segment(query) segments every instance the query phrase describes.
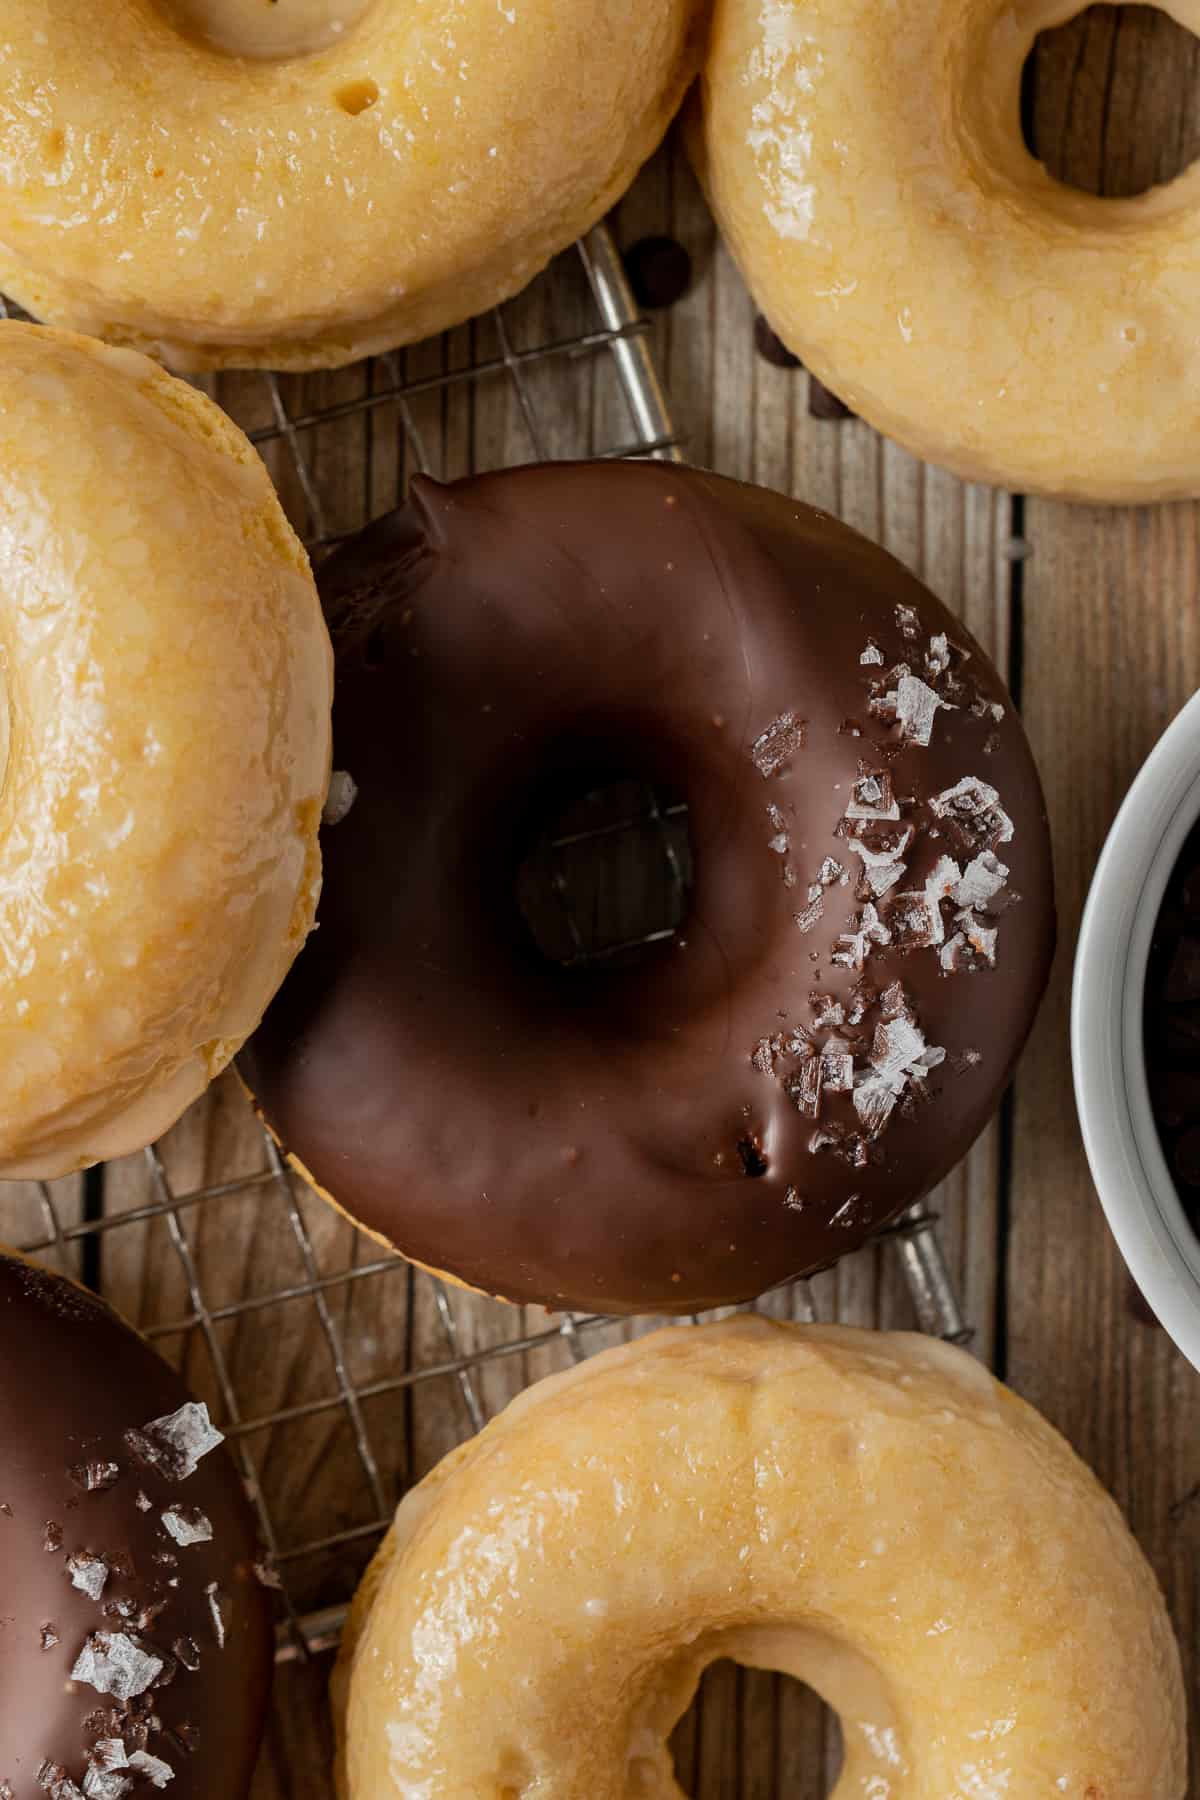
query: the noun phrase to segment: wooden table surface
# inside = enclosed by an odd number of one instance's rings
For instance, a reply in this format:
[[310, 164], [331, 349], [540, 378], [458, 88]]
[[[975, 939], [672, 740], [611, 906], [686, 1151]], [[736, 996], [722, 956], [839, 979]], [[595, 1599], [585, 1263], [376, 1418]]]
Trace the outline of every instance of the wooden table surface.
[[[622, 240], [669, 231], [691, 250], [697, 278], [685, 299], [654, 323], [655, 340], [689, 459], [824, 505], [891, 549], [961, 614], [1007, 672], [1043, 770], [1055, 840], [1063, 937], [1051, 989], [1002, 1116], [937, 1196], [945, 1245], [981, 1354], [1064, 1432], [1117, 1496], [1166, 1590], [1183, 1654], [1192, 1713], [1192, 1762], [1200, 1764], [1196, 1695], [1200, 1622], [1200, 1381], [1161, 1334], [1130, 1314], [1126, 1279], [1088, 1179], [1071, 1097], [1066, 1018], [1075, 931], [1092, 866], [1121, 795], [1155, 738], [1200, 683], [1200, 508], [1190, 504], [1121, 511], [1074, 507], [968, 486], [917, 462], [858, 423], [811, 418], [804, 374], [768, 366], [754, 351], [752, 304], [716, 236], [680, 151], [670, 144], [649, 167], [617, 215]], [[327, 1287], [323, 1314], [313, 1294], [213, 1323], [212, 1338], [251, 1421], [286, 1409], [300, 1416], [243, 1435], [286, 1549], [367, 1524], [378, 1509], [365, 1482], [338, 1382], [382, 1383], [444, 1362], [448, 1339], [431, 1284], [398, 1266]], [[1054, 172], [1097, 191], [1131, 191], [1177, 169], [1200, 148], [1200, 45], [1156, 12], [1101, 9], [1057, 33], [1039, 50], [1028, 91], [1029, 129]], [[790, 1680], [717, 1665], [677, 1735], [677, 1760], [684, 1789], [707, 1800], [825, 1795], [836, 1742], [823, 1707]], [[214, 1308], [306, 1283], [304, 1257], [277, 1186], [266, 1183], [184, 1211], [184, 1246]], [[112, 1231], [67, 1255], [143, 1325], [169, 1327], [159, 1341], [218, 1408], [210, 1345], [194, 1323], [179, 1247], [159, 1222]], [[349, 529], [397, 498], [404, 480], [399, 407], [388, 401], [370, 415], [313, 433], [312, 452], [330, 531]], [[471, 1427], [462, 1381], [448, 1374], [377, 1394], [362, 1403], [386, 1505]], [[282, 1668], [254, 1800], [314, 1800], [329, 1793], [328, 1658]], [[510, 388], [503, 382], [432, 390], [410, 409], [433, 467], [451, 475], [529, 457], [530, 447]], [[163, 1163], [180, 1193], [265, 1168], [264, 1149], [240, 1091], [225, 1081], [168, 1138]], [[878, 1249], [852, 1258], [816, 1283], [821, 1316], [879, 1325], [911, 1325], [913, 1315], [893, 1256]], [[550, 454], [611, 443], [621, 408], [602, 371], [575, 379], [564, 401], [560, 373], [533, 366]], [[116, 1215], [156, 1198], [141, 1158], [56, 1189], [61, 1217]], [[308, 1609], [343, 1601], [370, 1545], [352, 1537], [347, 1545], [283, 1563], [299, 1606]], [[508, 315], [515, 345], [570, 335], [583, 320], [581, 297], [561, 281], [541, 282]], [[545, 1329], [546, 1317], [454, 1295], [449, 1305], [461, 1348], [470, 1351]], [[299, 1196], [324, 1274], [373, 1266], [379, 1253], [317, 1201]], [[529, 1380], [568, 1359], [556, 1340], [489, 1364], [476, 1378], [482, 1404], [494, 1409]], [[391, 382], [384, 366], [284, 384], [293, 411], [358, 398]], [[488, 323], [407, 354], [407, 374], [436, 376], [498, 349]], [[258, 377], [224, 377], [219, 396], [244, 423], [269, 423], [269, 399]], [[0, 1193], [0, 1239], [29, 1240], [40, 1229], [33, 1188]], [[312, 525], [285, 448], [270, 452], [282, 492], [303, 528]]]

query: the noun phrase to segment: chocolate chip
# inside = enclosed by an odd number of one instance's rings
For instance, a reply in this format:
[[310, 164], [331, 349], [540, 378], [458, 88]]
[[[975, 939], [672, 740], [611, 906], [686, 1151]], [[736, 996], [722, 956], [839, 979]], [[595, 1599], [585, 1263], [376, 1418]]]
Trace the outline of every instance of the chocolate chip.
[[1200, 1000], [1200, 939], [1190, 936], [1183, 936], [1177, 944], [1169, 966], [1165, 986], [1165, 997], [1170, 1004], [1175, 1005]]
[[773, 330], [763, 315], [758, 314], [754, 323], [754, 341], [757, 352], [766, 361], [777, 368], [792, 369], [803, 367], [800, 358], [793, 354]]
[[626, 270], [638, 306], [648, 309], [660, 309], [672, 306], [686, 294], [692, 282], [692, 266], [690, 254], [677, 240], [664, 235], [651, 235], [639, 239], [623, 254]]
[[826, 421], [839, 421], [855, 417], [852, 410], [814, 376], [809, 374], [808, 409], [810, 416], [816, 419]]

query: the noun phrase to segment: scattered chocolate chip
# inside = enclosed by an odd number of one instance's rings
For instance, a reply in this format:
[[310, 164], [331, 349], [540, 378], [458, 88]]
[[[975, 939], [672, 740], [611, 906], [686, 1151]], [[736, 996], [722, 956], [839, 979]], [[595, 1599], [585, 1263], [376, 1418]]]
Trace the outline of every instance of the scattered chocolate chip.
[[648, 309], [663, 309], [676, 304], [689, 289], [692, 279], [692, 264], [690, 254], [677, 240], [665, 235], [649, 235], [638, 240], [624, 252], [625, 268], [638, 306]]
[[855, 417], [852, 410], [830, 390], [814, 376], [809, 374], [808, 410], [811, 417], [824, 421], [839, 421]]
[[785, 369], [794, 369], [802, 367], [801, 359], [792, 353], [774, 331], [763, 315], [758, 314], [754, 323], [754, 344], [759, 355], [772, 366]]

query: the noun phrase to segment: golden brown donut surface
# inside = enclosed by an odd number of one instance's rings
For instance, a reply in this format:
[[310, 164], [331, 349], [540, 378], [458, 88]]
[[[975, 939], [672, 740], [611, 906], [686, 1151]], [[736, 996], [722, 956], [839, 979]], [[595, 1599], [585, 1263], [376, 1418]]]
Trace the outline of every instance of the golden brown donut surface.
[[1156, 1580], [1113, 1503], [1055, 1430], [965, 1354], [928, 1338], [742, 1319], [657, 1333], [534, 1386], [408, 1496], [356, 1603], [335, 1684], [341, 1800], [494, 1800], [498, 1794], [571, 1800], [680, 1800], [667, 1742], [706, 1665], [722, 1656], [790, 1674], [810, 1685], [839, 1713], [846, 1756], [834, 1800], [1184, 1800], [1185, 1708], [1177, 1649]]
[[317, 832], [330, 764], [331, 653], [308, 563], [250, 443], [211, 402], [140, 355], [39, 327], [0, 323], [0, 651], [0, 1176], [52, 1176], [140, 1148], [168, 1127], [227, 1062], [256, 1022], [312, 924], [321, 877]]
[[6, 0], [0, 11], [0, 285], [39, 317], [153, 352], [180, 368], [329, 366], [435, 333], [511, 295], [608, 208], [659, 140], [696, 68], [696, 0], [374, 0], [369, 5], [306, 1], [301, 13], [207, 0], [112, 0], [100, 32], [90, 0]]
[[[923, 0], [898, 14], [872, 0], [716, 0], [693, 142], [715, 214], [753, 292], [776, 332], [855, 412], [923, 457], [971, 478], [1096, 501], [1144, 502], [1200, 492], [1200, 368], [1193, 350], [1200, 285], [1200, 167], [1132, 199], [1097, 198], [1056, 182], [1024, 146], [1020, 120], [1021, 73], [1037, 34], [1075, 16], [1073, 0]], [[1196, 0], [1176, 0], [1166, 8], [1187, 30], [1200, 30]]]

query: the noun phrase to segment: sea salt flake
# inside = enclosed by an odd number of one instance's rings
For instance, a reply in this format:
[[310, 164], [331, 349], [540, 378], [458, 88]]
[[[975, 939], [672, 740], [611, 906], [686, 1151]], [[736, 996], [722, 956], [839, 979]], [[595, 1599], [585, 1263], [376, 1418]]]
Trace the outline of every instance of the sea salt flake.
[[138, 1750], [129, 1757], [129, 1767], [136, 1770], [145, 1777], [154, 1788], [162, 1790], [174, 1779], [174, 1771], [168, 1764], [144, 1750]]
[[812, 993], [809, 1002], [817, 1026], [827, 1028], [839, 1026], [845, 1022], [845, 1010], [843, 1004], [832, 995], [821, 993]]
[[798, 1073], [788, 1079], [785, 1090], [801, 1115], [816, 1120], [820, 1115], [820, 1098], [823, 1075], [822, 1058], [817, 1055], [809, 1055], [801, 1065]]
[[37, 1774], [38, 1784], [51, 1800], [85, 1800], [80, 1790], [68, 1775], [66, 1769], [60, 1764], [46, 1761], [39, 1768]]
[[786, 833], [780, 833], [769, 840], [768, 847], [773, 853], [783, 856], [789, 852], [789, 839]]
[[199, 1508], [173, 1506], [161, 1514], [162, 1524], [176, 1543], [183, 1547], [211, 1541], [213, 1537], [213, 1528], [210, 1520]]
[[43, 1548], [46, 1553], [57, 1554], [62, 1548], [64, 1540], [63, 1527], [52, 1520], [45, 1523], [44, 1533]]
[[773, 803], [768, 803], [766, 810], [770, 824], [775, 832], [784, 832], [787, 828], [785, 817], [780, 807]]
[[832, 886], [841, 879], [845, 872], [843, 865], [831, 857], [825, 857], [818, 872], [817, 880], [822, 887]]
[[256, 1579], [263, 1588], [275, 1591], [281, 1591], [283, 1586], [281, 1577], [273, 1565], [264, 1559], [256, 1562], [253, 1571]]
[[1003, 889], [1009, 873], [1008, 867], [999, 860], [991, 850], [979, 853], [965, 868], [960, 881], [954, 890], [953, 899], [957, 905], [964, 908], [981, 909]]
[[891, 932], [888, 926], [882, 921], [874, 904], [868, 902], [862, 911], [855, 931], [838, 937], [832, 959], [834, 964], [861, 971], [870, 952], [872, 944], [887, 945], [891, 942]]
[[939, 709], [953, 710], [937, 693], [918, 677], [906, 675], [899, 681], [895, 701], [895, 718], [903, 740], [924, 747], [930, 745], [935, 715]]
[[226, 1627], [222, 1608], [223, 1596], [218, 1584], [214, 1582], [207, 1585], [205, 1591], [209, 1606], [215, 1637], [219, 1648], [224, 1650], [226, 1641]]
[[895, 895], [887, 904], [886, 917], [896, 948], [902, 952], [935, 947], [942, 942], [945, 934], [939, 907], [929, 899], [924, 892], [910, 891]]
[[90, 1767], [84, 1776], [83, 1791], [86, 1800], [121, 1800], [130, 1792], [132, 1784], [128, 1778], [114, 1771], [107, 1771]]
[[867, 643], [859, 658], [860, 666], [881, 666], [884, 662], [884, 657], [882, 651], [873, 639], [868, 639]]
[[896, 605], [894, 614], [897, 626], [903, 636], [910, 641], [920, 635], [920, 620], [915, 608], [902, 603]]
[[946, 672], [950, 665], [950, 649], [947, 634], [938, 634], [931, 638], [926, 656], [926, 668], [931, 680], [936, 679]]
[[852, 1090], [854, 1074], [854, 1058], [850, 1046], [842, 1039], [831, 1037], [823, 1047], [820, 1055], [823, 1089], [832, 1092], [848, 1092]]
[[120, 1772], [130, 1766], [124, 1741], [114, 1738], [100, 1741], [92, 1746], [88, 1770], [84, 1782], [84, 1793], [88, 1800], [120, 1800], [130, 1789], [133, 1783]]
[[996, 967], [996, 944], [999, 931], [995, 928], [986, 928], [970, 909], [965, 909], [956, 915], [956, 922], [961, 926], [968, 945], [989, 967]]
[[179, 1637], [172, 1644], [173, 1653], [185, 1669], [192, 1673], [199, 1671], [201, 1660], [201, 1653], [199, 1647], [191, 1637]]
[[893, 1082], [877, 1072], [869, 1070], [858, 1079], [852, 1096], [855, 1110], [869, 1136], [873, 1138], [881, 1134], [894, 1110], [899, 1094]]
[[901, 982], [895, 981], [882, 991], [879, 1002], [881, 1012], [884, 1020], [889, 1022], [901, 1018], [912, 1020], [914, 1015], [911, 1001]]
[[139, 1490], [135, 1500], [137, 1510], [144, 1513], [152, 1510], [153, 1503], [144, 1491]]
[[804, 722], [789, 710], [779, 716], [755, 739], [750, 751], [751, 759], [761, 776], [768, 778], [774, 775], [789, 762], [794, 755], [804, 747]]
[[953, 823], [967, 842], [994, 850], [997, 844], [1010, 841], [1015, 833], [1011, 820], [1000, 805], [998, 791], [988, 783], [973, 777], [965, 777], [952, 787], [932, 797], [929, 804], [935, 815]]
[[126, 1432], [126, 1443], [133, 1454], [169, 1479], [182, 1481], [193, 1476], [202, 1458], [223, 1443], [223, 1435], [212, 1425], [206, 1404], [200, 1402], [187, 1402], [175, 1413], [150, 1422], [139, 1431]]
[[865, 771], [852, 783], [852, 797], [844, 816], [851, 820], [884, 821], [899, 821], [900, 809], [895, 799], [891, 775], [884, 771]]
[[822, 917], [824, 910], [823, 899], [819, 893], [817, 898], [813, 901], [800, 913], [794, 915], [795, 922], [801, 932], [805, 934], [813, 930]]
[[95, 1602], [99, 1602], [110, 1574], [109, 1566], [102, 1558], [78, 1552], [67, 1559], [66, 1569], [73, 1586]]
[[71, 1679], [85, 1683], [123, 1703], [145, 1693], [162, 1672], [164, 1665], [161, 1659], [143, 1652], [126, 1634], [101, 1632], [89, 1636], [71, 1672]]
[[830, 1224], [842, 1228], [849, 1229], [859, 1222], [861, 1195], [856, 1192], [849, 1196], [831, 1217]]
[[57, 1646], [60, 1641], [60, 1635], [55, 1625], [49, 1622], [43, 1625], [40, 1634], [40, 1646], [43, 1652], [47, 1652]]
[[772, 1074], [774, 1059], [782, 1047], [780, 1038], [761, 1038], [751, 1055], [752, 1066], [762, 1074]]

